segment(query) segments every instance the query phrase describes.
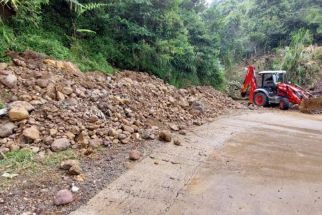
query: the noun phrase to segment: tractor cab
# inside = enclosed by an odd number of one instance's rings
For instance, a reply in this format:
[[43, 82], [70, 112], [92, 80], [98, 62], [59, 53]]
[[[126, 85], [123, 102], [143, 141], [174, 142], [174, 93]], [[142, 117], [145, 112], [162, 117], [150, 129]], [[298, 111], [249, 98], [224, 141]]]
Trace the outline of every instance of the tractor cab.
[[286, 71], [261, 71], [263, 72], [259, 72], [258, 75], [257, 79], [258, 87], [270, 89], [276, 89], [277, 85], [280, 83], [286, 83]]

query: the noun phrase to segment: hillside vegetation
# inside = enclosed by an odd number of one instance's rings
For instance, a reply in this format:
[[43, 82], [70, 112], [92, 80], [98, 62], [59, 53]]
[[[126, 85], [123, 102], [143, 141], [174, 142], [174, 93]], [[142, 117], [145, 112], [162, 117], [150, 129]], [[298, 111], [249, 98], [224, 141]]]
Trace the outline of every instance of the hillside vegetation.
[[[181, 87], [192, 85], [211, 85], [221, 89], [225, 82], [225, 71], [229, 71], [234, 65], [239, 63], [244, 59], [269, 53], [281, 53], [280, 61], [274, 63], [274, 68], [278, 68], [290, 70], [294, 73], [294, 81], [301, 83], [307, 81], [306, 74], [300, 66], [299, 59], [304, 48], [312, 44], [322, 44], [322, 0], [216, 0], [209, 8], [204, 0], [119, 0], [115, 1], [101, 0], [94, 1], [86, 0], [0, 0], [1, 5], [0, 44], [0, 60], [8, 60], [4, 51], [11, 50], [17, 51], [32, 50], [41, 52], [59, 59], [66, 59], [78, 64], [83, 71], [99, 70], [110, 73], [117, 69], [127, 69], [152, 73], [172, 84]], [[315, 67], [311, 73], [316, 74], [317, 67]]]

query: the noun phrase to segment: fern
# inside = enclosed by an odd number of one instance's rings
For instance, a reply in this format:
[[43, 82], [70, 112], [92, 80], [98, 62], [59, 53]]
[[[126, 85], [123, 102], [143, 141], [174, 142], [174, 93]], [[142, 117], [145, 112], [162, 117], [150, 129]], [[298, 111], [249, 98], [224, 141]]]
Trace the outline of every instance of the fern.
[[70, 9], [74, 11], [79, 16], [80, 16], [84, 13], [88, 11], [94, 10], [100, 8], [107, 6], [107, 4], [101, 3], [89, 3], [83, 4], [81, 3], [77, 0], [66, 0], [70, 5]]
[[15, 8], [13, 9], [17, 9], [19, 4], [20, 4], [20, 1], [18, 0], [0, 0], [0, 4], [10, 7]]

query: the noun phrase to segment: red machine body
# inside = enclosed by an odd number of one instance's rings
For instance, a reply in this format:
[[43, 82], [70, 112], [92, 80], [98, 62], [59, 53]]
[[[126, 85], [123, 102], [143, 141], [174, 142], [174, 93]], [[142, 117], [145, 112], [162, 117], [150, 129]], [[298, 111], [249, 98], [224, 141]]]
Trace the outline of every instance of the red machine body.
[[249, 103], [254, 104], [258, 106], [267, 106], [271, 104], [279, 104], [281, 109], [285, 110], [289, 108], [293, 104], [301, 104], [302, 100], [309, 97], [309, 94], [300, 87], [286, 82], [285, 77], [286, 71], [265, 71], [259, 72], [259, 81], [256, 77], [256, 71], [254, 66], [249, 66], [247, 69], [247, 73], [241, 90], [241, 94], [244, 98], [248, 93], [249, 97]]

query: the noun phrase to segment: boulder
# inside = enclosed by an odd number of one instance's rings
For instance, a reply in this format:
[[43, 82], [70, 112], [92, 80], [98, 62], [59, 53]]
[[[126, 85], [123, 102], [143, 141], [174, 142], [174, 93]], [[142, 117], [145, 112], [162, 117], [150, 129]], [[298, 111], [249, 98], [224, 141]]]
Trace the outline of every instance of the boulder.
[[15, 124], [11, 122], [6, 122], [8, 123], [1, 124], [0, 127], [0, 137], [3, 138], [10, 136], [12, 134], [13, 134], [14, 129], [16, 129], [16, 125]]
[[12, 121], [20, 121], [26, 119], [30, 118], [29, 117], [29, 112], [23, 107], [14, 107], [10, 109], [8, 113], [9, 119]]
[[54, 198], [54, 203], [56, 206], [65, 205], [70, 203], [74, 201], [74, 198], [72, 192], [66, 189], [62, 190], [61, 190], [57, 192]]
[[51, 145], [51, 147], [52, 151], [57, 152], [67, 150], [70, 146], [70, 141], [68, 139], [64, 138], [62, 138], [58, 139], [54, 140], [54, 141]]

